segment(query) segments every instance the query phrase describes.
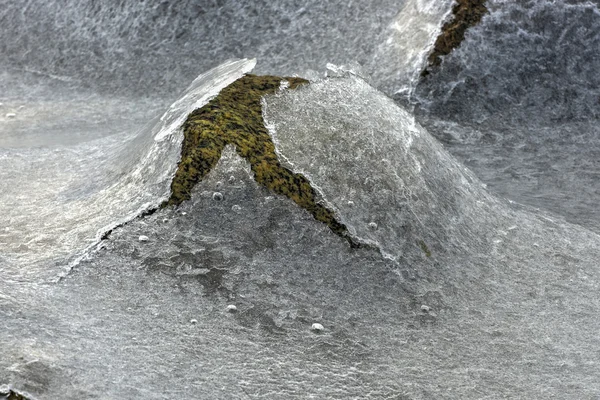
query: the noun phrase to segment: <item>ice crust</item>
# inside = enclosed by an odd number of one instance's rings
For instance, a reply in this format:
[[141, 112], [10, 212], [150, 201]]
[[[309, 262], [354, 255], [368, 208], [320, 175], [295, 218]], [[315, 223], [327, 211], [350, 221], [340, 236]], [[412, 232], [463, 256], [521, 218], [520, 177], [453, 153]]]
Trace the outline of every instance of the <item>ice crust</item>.
[[[359, 234], [397, 259], [393, 263], [373, 248], [354, 249], [289, 199], [272, 194], [256, 184], [247, 163], [229, 146], [214, 170], [195, 187], [192, 199], [177, 209], [164, 209], [115, 229], [95, 252], [59, 284], [36, 286], [0, 282], [0, 319], [6, 321], [1, 339], [0, 380], [39, 399], [122, 398], [161, 399], [166, 392], [181, 398], [241, 399], [268, 398], [304, 399], [314, 397], [330, 399], [367, 398], [449, 399], [512, 398], [589, 398], [600, 393], [596, 352], [600, 285], [600, 236], [581, 228], [494, 198], [402, 109], [354, 75], [321, 81], [288, 93], [267, 98], [265, 116], [276, 135], [278, 150], [296, 170], [305, 172], [326, 199]], [[422, 239], [431, 251], [428, 257], [415, 239]], [[310, 330], [314, 323], [325, 327], [317, 334]], [[377, 231], [363, 227], [375, 219]], [[236, 305], [237, 313], [227, 312], [228, 305]]]
[[[170, 183], [179, 159], [182, 135], [178, 128], [192, 110], [203, 105], [221, 89], [251, 70], [255, 66], [256, 60], [234, 60], [226, 63], [199, 76], [182, 96], [158, 120], [141, 122], [134, 136], [126, 133], [68, 147], [0, 149], [0, 188], [3, 194], [0, 198], [0, 226], [9, 228], [1, 232], [0, 253], [10, 261], [0, 265], [0, 272], [11, 281], [29, 280], [36, 281], [50, 278], [67, 265], [80, 260], [71, 258], [96, 245], [104, 233], [146, 211], [156, 207], [170, 195]], [[35, 268], [34, 264], [47, 263], [57, 259], [56, 268]]]
[[[350, 232], [366, 243], [374, 244], [389, 258], [396, 261], [406, 252], [422, 243], [442, 243], [458, 247], [475, 246], [486, 230], [485, 218], [493, 201], [473, 176], [442, 149], [441, 145], [416, 123], [413, 116], [377, 91], [359, 77], [349, 76], [315, 82], [293, 94], [267, 97], [263, 107], [266, 124], [274, 138], [279, 155], [290, 164], [294, 170], [308, 177], [313, 185], [319, 189], [325, 201], [337, 211], [341, 222], [347, 225]], [[460, 237], [466, 239], [462, 243], [456, 239]]]
[[600, 190], [598, 175], [600, 152], [600, 129], [597, 122], [599, 117], [600, 79], [596, 72], [600, 67], [596, 49], [600, 47], [600, 10], [598, 1], [533, 1], [487, 0], [489, 12], [478, 25], [468, 30], [463, 43], [445, 58], [440, 69], [417, 85], [411, 101], [418, 103], [416, 117], [439, 140], [445, 143], [446, 148], [496, 192], [517, 202], [567, 217], [569, 221], [600, 231], [600, 210], [597, 206]]
[[[257, 73], [310, 78], [310, 71], [322, 71], [329, 61], [339, 65], [358, 61], [375, 79], [376, 85], [390, 94], [401, 88], [407, 89], [419, 72], [421, 63], [445, 16], [452, 8], [453, 0], [382, 0], [339, 2], [308, 0], [301, 4], [294, 0], [239, 2], [185, 0], [152, 4], [130, 0], [124, 0], [118, 4], [71, 0], [41, 2], [32, 0], [19, 3], [5, 3], [0, 34], [12, 39], [5, 41], [0, 62], [5, 70], [33, 75], [69, 85], [86, 85], [110, 94], [145, 96], [158, 94], [172, 98], [203, 70], [207, 70], [231, 58], [254, 57], [259, 59]], [[41, 39], [37, 28], [44, 25], [44, 35]], [[55, 46], [44, 46], [50, 40]]]
[[415, 88], [419, 82], [419, 78], [426, 65], [426, 59], [439, 33], [442, 22], [448, 18], [455, 3], [453, 0], [406, 0], [398, 14], [388, 26], [377, 46], [372, 58], [368, 65], [373, 80], [380, 89], [389, 94], [405, 99], [411, 97]]
[[[361, 2], [284, 1], [230, 2], [97, 2], [69, 0], [63, 3], [34, 1], [4, 2], [0, 27], [4, 41], [0, 47], [0, 393], [9, 387], [36, 399], [138, 398], [243, 399], [366, 399], [597, 398], [600, 394], [597, 333], [600, 329], [600, 236], [557, 216], [496, 197], [446, 150], [470, 166], [492, 191], [567, 216], [570, 220], [598, 228], [597, 44], [598, 2], [487, 0], [491, 12], [427, 80], [417, 81], [428, 50], [454, 1], [420, 0]], [[256, 72], [303, 76], [313, 81], [307, 88], [265, 99], [265, 119], [276, 138], [279, 155], [294, 169], [307, 175], [331, 208], [368, 247], [355, 250], [295, 204], [256, 185], [247, 164], [230, 148], [186, 204], [129, 221], [96, 246], [97, 234], [160, 202], [178, 158], [179, 124], [188, 112], [255, 65], [253, 60], [231, 61], [203, 75], [182, 95], [177, 92], [201, 72], [230, 57], [261, 57]], [[60, 282], [41, 284], [58, 275], [72, 255], [90, 244], [90, 254]], [[399, 108], [369, 84], [396, 98], [408, 98], [415, 110]], [[310, 327], [323, 326], [317, 335]]]

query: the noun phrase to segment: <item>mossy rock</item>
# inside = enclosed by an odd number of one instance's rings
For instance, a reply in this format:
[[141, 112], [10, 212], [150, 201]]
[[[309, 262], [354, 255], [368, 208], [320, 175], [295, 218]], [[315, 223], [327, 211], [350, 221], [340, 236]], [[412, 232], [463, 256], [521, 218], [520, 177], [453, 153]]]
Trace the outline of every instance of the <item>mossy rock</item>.
[[13, 391], [14, 390], [9, 390], [8, 393], [0, 392], [0, 398], [2, 398], [8, 400], [28, 400], [26, 397], [20, 394]]
[[471, 27], [479, 24], [481, 20], [488, 10], [485, 4], [487, 0], [457, 0], [457, 4], [452, 9], [453, 19], [443, 25], [441, 33], [436, 40], [433, 50], [428, 58], [428, 66], [422, 71], [422, 76], [426, 76], [430, 73], [432, 68], [438, 67], [442, 61], [441, 57], [451, 53], [455, 48], [459, 47], [465, 37], [465, 32]]
[[280, 91], [282, 79], [288, 81], [290, 90], [309, 82], [300, 78], [284, 78], [273, 76], [246, 75], [222, 90], [220, 94], [203, 107], [192, 112], [188, 117], [183, 126], [184, 137], [181, 160], [171, 186], [172, 195], [162, 206], [178, 205], [182, 202], [190, 199], [193, 187], [205, 177], [217, 163], [225, 146], [233, 145], [240, 156], [248, 161], [257, 182], [273, 192], [287, 197], [312, 214], [314, 218], [328, 225], [332, 231], [348, 240], [353, 246], [357, 246], [350, 237], [345, 226], [336, 220], [334, 213], [318, 201], [316, 193], [307, 178], [300, 174], [296, 174], [281, 165], [275, 152], [275, 146], [264, 124], [262, 113], [261, 97]]

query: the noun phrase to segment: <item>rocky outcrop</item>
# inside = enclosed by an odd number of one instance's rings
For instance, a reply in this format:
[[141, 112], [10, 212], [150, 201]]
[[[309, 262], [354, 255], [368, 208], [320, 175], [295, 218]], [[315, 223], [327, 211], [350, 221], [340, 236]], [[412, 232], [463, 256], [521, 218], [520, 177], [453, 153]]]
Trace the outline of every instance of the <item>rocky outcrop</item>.
[[183, 127], [184, 137], [181, 160], [171, 186], [172, 196], [162, 206], [177, 205], [191, 198], [192, 188], [208, 174], [218, 162], [226, 145], [233, 145], [240, 156], [249, 162], [256, 181], [273, 192], [287, 197], [312, 214], [314, 218], [328, 225], [331, 230], [348, 241], [353, 246], [359, 246], [350, 237], [345, 226], [336, 220], [334, 213], [323, 205], [308, 180], [303, 175], [294, 173], [281, 165], [275, 152], [275, 146], [263, 120], [261, 98], [265, 95], [274, 93], [283, 88], [293, 89], [309, 82], [301, 78], [284, 78], [271, 76], [246, 75], [224, 89], [216, 97], [203, 107], [190, 113]]
[[452, 13], [453, 17], [450, 21], [443, 25], [442, 30], [436, 41], [433, 49], [428, 58], [427, 66], [423, 71], [421, 75], [424, 77], [430, 74], [434, 68], [439, 66], [442, 61], [442, 57], [450, 53], [461, 44], [465, 37], [465, 32], [471, 27], [477, 25], [488, 11], [485, 4], [487, 0], [457, 0], [457, 4], [453, 8]]

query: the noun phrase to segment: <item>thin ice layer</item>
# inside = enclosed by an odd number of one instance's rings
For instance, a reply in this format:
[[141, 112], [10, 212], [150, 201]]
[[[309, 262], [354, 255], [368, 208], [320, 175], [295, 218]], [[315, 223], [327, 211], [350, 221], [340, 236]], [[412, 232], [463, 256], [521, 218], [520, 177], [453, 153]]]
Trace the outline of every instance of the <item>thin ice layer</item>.
[[[359, 78], [349, 77], [316, 82], [293, 93], [267, 98], [265, 106], [265, 120], [275, 139], [280, 158], [287, 160], [294, 170], [308, 177], [312, 185], [320, 189], [324, 198], [338, 213], [339, 218], [358, 239], [378, 246], [385, 255], [396, 260], [405, 252], [418, 247], [427, 255], [443, 246], [464, 247], [474, 246], [485, 229], [484, 223], [489, 214], [483, 211], [494, 202], [470, 173], [449, 156], [435, 140], [415, 122], [410, 114]], [[428, 243], [437, 243], [438, 248], [430, 249]]]
[[[0, 381], [41, 399], [124, 398], [163, 399], [165, 394], [182, 399], [410, 399], [414, 400], [504, 398], [591, 398], [600, 393], [597, 334], [599, 328], [600, 237], [578, 227], [552, 222], [539, 215], [516, 211], [503, 205], [488, 204], [488, 223], [476, 229], [489, 234], [476, 241], [456, 232], [466, 246], [441, 253], [431, 241], [431, 258], [419, 252], [407, 255], [405, 265], [420, 271], [417, 279], [403, 280], [375, 250], [352, 248], [290, 199], [269, 192], [254, 182], [249, 164], [236, 154], [234, 147], [226, 147], [219, 162], [194, 189], [193, 198], [176, 209], [167, 208], [116, 229], [98, 252], [58, 285], [49, 285], [0, 298], [0, 319], [6, 322], [0, 340]], [[335, 157], [353, 151], [351, 142], [342, 142], [330, 153]], [[377, 98], [346, 84], [347, 93], [358, 91], [364, 104]], [[377, 134], [371, 138], [375, 146], [384, 147], [391, 137]], [[452, 170], [458, 167], [441, 156], [435, 168]], [[429, 211], [451, 226], [456, 215], [443, 215], [433, 208]], [[355, 171], [337, 170], [329, 173], [342, 181]], [[362, 116], [355, 114], [343, 129], [361, 124]], [[443, 185], [443, 178], [434, 181], [426, 174], [425, 185]], [[381, 171], [393, 183], [395, 170], [390, 168]], [[325, 327], [319, 334], [310, 330], [313, 322]], [[407, 153], [418, 152], [417, 137]], [[378, 117], [388, 118], [389, 108]]]
[[16, 150], [3, 150], [0, 154], [0, 189], [3, 194], [0, 198], [0, 253], [3, 259], [0, 265], [0, 272], [8, 281], [33, 280], [55, 275], [56, 271], [45, 266], [43, 271], [29, 267], [32, 263], [59, 258], [64, 266], [70, 257], [96, 242], [104, 232], [150, 208], [155, 207], [169, 195], [169, 186], [179, 159], [182, 135], [177, 129], [192, 110], [204, 104], [221, 89], [251, 70], [256, 60], [240, 60], [228, 62], [198, 77], [183, 96], [168, 109], [161, 118], [142, 127], [134, 138], [125, 133], [69, 147], [65, 146]]
[[380, 89], [389, 94], [410, 95], [417, 84], [421, 72], [426, 65], [428, 54], [431, 50], [444, 20], [448, 17], [454, 4], [454, 0], [407, 0], [399, 13], [388, 26], [374, 52], [373, 56], [368, 64], [373, 80]]

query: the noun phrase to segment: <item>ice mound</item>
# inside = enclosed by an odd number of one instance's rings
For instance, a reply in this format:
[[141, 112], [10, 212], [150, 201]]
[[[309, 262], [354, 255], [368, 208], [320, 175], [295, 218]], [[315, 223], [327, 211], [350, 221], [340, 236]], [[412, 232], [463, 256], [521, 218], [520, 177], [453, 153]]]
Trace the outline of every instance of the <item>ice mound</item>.
[[462, 248], [474, 246], [485, 233], [491, 213], [489, 208], [497, 202], [484, 190], [476, 178], [448, 154], [428, 132], [416, 123], [412, 115], [358, 77], [348, 74], [347, 76], [315, 82], [294, 92], [266, 98], [264, 110], [266, 123], [274, 137], [281, 160], [286, 160], [294, 171], [305, 175], [320, 191], [324, 199], [338, 214], [340, 220], [358, 240], [377, 246], [385, 256], [397, 261], [406, 252], [418, 248], [427, 253], [449, 247]]
[[192, 188], [191, 198], [176, 207], [165, 207], [114, 229], [110, 237], [60, 283], [34, 288], [5, 281], [0, 283], [0, 317], [8, 321], [0, 338], [0, 383], [32, 394], [36, 398], [161, 398], [175, 389], [180, 398], [327, 398], [479, 399], [483, 396], [539, 398], [546, 397], [587, 398], [599, 394], [597, 348], [600, 278], [600, 237], [585, 229], [526, 210], [494, 197], [405, 111], [353, 73], [337, 76], [263, 98], [263, 115], [281, 161], [295, 173], [304, 174], [319, 197], [356, 238], [371, 245], [355, 248], [291, 199], [258, 183], [251, 164], [231, 145], [224, 146], [217, 164]]
[[[0, 149], [0, 190], [4, 193], [0, 200], [0, 226], [11, 228], [1, 233], [0, 252], [9, 261], [0, 265], [0, 272], [11, 280], [34, 281], [62, 274], [65, 264], [76, 263], [83, 250], [94, 247], [106, 232], [157, 206], [170, 195], [170, 184], [180, 158], [182, 135], [179, 128], [189, 113], [207, 102], [221, 90], [251, 70], [256, 64], [255, 60], [242, 59], [227, 62], [199, 76], [182, 95], [158, 118], [140, 126], [134, 135], [128, 132], [77, 145], [18, 149]], [[54, 268], [42, 265], [58, 259]]]

